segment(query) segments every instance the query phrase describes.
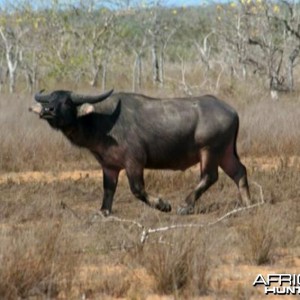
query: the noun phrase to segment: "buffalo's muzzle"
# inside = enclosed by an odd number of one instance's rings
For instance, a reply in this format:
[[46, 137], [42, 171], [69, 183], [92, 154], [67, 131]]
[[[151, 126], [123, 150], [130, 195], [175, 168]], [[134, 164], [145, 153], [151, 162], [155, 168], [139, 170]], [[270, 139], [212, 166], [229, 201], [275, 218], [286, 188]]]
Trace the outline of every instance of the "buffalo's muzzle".
[[53, 109], [52, 109], [48, 107], [42, 107], [42, 109], [39, 115], [40, 115], [41, 118], [46, 119], [53, 119], [55, 116]]
[[37, 103], [33, 105], [29, 108], [29, 111], [33, 112], [39, 115], [41, 117], [39, 118], [48, 119], [53, 119], [55, 117], [54, 112], [52, 108], [46, 107], [40, 104], [41, 103]]
[[43, 109], [41, 104], [40, 103], [37, 103], [33, 104], [30, 108], [29, 106], [29, 111], [32, 112], [36, 113], [36, 114], [40, 115], [40, 114], [42, 110]]

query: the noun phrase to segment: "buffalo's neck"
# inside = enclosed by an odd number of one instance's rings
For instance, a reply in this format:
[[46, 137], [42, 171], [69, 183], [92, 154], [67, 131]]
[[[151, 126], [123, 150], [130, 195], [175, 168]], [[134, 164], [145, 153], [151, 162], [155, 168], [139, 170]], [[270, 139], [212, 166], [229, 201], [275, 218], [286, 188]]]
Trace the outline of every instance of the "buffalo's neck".
[[[86, 148], [92, 151], [97, 148], [103, 144], [103, 148], [107, 148], [107, 144], [110, 144], [109, 139], [110, 141], [110, 137], [108, 134], [106, 129], [103, 125], [101, 119], [100, 121], [95, 118], [79, 118], [76, 123], [66, 127], [62, 129], [63, 134], [69, 139], [71, 143], [80, 147]], [[107, 121], [105, 125], [107, 126]]]
[[80, 147], [84, 147], [88, 148], [90, 145], [89, 138], [85, 135], [85, 131], [79, 124], [75, 124], [75, 125], [68, 126], [63, 128], [62, 131], [63, 133], [68, 139], [71, 143]]
[[71, 143], [77, 146], [87, 148], [91, 148], [93, 145], [95, 139], [93, 130], [89, 130], [79, 122], [77, 122], [74, 124], [66, 127], [62, 129], [63, 134], [66, 136]]

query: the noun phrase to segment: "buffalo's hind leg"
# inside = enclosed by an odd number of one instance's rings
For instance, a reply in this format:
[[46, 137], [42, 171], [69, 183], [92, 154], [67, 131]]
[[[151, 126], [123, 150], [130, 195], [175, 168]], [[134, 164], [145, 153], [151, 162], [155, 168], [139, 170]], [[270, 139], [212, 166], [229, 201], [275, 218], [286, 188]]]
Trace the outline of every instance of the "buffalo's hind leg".
[[134, 167], [130, 167], [132, 168], [126, 168], [126, 171], [129, 182], [130, 188], [132, 192], [135, 197], [151, 207], [159, 210], [165, 212], [170, 212], [171, 210], [171, 206], [167, 201], [163, 201], [161, 198], [152, 196], [148, 194], [145, 190], [145, 187], [143, 173], [143, 169]]
[[185, 200], [185, 203], [178, 208], [177, 213], [181, 215], [193, 214], [194, 212], [195, 203], [206, 190], [215, 183], [218, 179], [218, 160], [217, 155], [207, 149], [205, 150], [201, 150], [200, 155], [200, 168], [201, 174], [200, 181], [196, 188], [189, 194]]
[[232, 142], [226, 149], [226, 150], [220, 160], [220, 166], [224, 171], [236, 184], [239, 190], [240, 196], [242, 201], [244, 205], [248, 206], [251, 204], [251, 200], [250, 195], [248, 183], [246, 167], [241, 163], [239, 158], [235, 150], [235, 146]]

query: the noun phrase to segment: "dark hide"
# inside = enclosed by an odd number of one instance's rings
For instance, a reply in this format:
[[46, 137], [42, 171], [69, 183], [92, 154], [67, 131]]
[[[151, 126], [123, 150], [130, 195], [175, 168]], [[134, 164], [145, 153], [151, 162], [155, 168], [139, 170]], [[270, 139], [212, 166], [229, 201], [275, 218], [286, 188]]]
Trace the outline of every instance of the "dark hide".
[[110, 213], [120, 170], [125, 169], [131, 189], [134, 195], [145, 203], [162, 211], [170, 211], [171, 207], [169, 203], [159, 198], [148, 195], [144, 188], [143, 170], [147, 168], [152, 169], [162, 169], [183, 170], [200, 162], [201, 179], [198, 185], [187, 197], [182, 206], [178, 209], [178, 213], [183, 214], [193, 213], [195, 202], [218, 178], [218, 165], [237, 183], [244, 204], [249, 206], [250, 198], [245, 167], [241, 163], [236, 151], [236, 140], [238, 132], [239, 120], [236, 111], [226, 103], [210, 95], [190, 98], [156, 99], [137, 94], [121, 93], [114, 94], [107, 100], [93, 105], [93, 112], [83, 116], [77, 116], [77, 108], [70, 98], [70, 92], [58, 91], [49, 95], [50, 103], [42, 103], [42, 110], [39, 115], [48, 121], [53, 128], [61, 130], [72, 143], [78, 146], [88, 148], [93, 154], [102, 166], [103, 172], [104, 195], [101, 210], [106, 214]]

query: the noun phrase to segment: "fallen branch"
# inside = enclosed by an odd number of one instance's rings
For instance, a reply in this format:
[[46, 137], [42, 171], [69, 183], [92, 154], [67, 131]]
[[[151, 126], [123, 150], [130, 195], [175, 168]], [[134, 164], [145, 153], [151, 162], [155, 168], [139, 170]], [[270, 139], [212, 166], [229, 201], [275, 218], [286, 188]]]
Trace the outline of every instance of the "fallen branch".
[[[261, 201], [255, 204], [244, 207], [234, 209], [230, 211], [216, 220], [211, 222], [205, 223], [197, 223], [179, 224], [175, 224], [162, 227], [154, 228], [146, 228], [144, 225], [137, 221], [128, 219], [124, 219], [113, 216], [106, 217], [99, 213], [95, 214], [91, 223], [95, 222], [95, 217], [101, 217], [101, 221], [106, 222], [114, 222], [127, 223], [137, 227], [142, 230], [140, 237], [140, 244], [144, 244], [150, 234], [176, 229], [193, 228], [202, 228], [212, 226], [217, 224], [221, 222], [227, 218], [231, 216], [244, 211], [249, 210], [262, 205], [265, 204], [263, 191], [262, 186], [255, 182], [251, 182], [259, 188], [260, 199]], [[79, 219], [82, 219], [72, 209], [65, 204], [66, 203], [61, 202], [61, 206], [65, 209], [67, 208], [69, 210], [73, 213], [73, 215]]]
[[231, 216], [240, 212], [255, 208], [265, 203], [264, 198], [262, 186], [255, 182], [252, 183], [257, 186], [259, 188], [261, 201], [258, 203], [245, 207], [238, 208], [231, 211], [227, 213], [213, 222], [204, 223], [188, 224], [179, 224], [162, 227], [156, 228], [155, 229], [149, 228], [148, 229], [144, 228], [142, 232], [140, 240], [143, 245], [150, 234], [174, 229], [191, 228], [201, 228], [215, 225], [216, 224]]
[[127, 219], [122, 219], [114, 216], [104, 217], [104, 222], [114, 221], [116, 222], [127, 223], [131, 223], [131, 224], [136, 226], [142, 229], [143, 229], [146, 227], [140, 223], [136, 221]]
[[264, 198], [262, 186], [257, 183], [253, 181], [252, 183], [258, 187], [260, 192], [260, 196], [261, 202], [257, 203], [259, 204], [260, 204], [260, 205], [265, 203]]

